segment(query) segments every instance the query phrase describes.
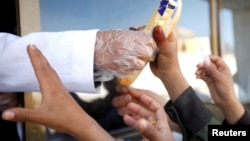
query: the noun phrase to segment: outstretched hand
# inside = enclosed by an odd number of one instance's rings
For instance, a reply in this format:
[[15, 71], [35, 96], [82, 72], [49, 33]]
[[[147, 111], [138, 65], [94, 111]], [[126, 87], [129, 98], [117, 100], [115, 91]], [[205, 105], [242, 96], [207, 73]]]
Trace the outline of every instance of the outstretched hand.
[[214, 101], [222, 110], [228, 123], [233, 124], [235, 123], [241, 118], [245, 111], [243, 106], [237, 98], [236, 95], [234, 88], [234, 83], [232, 75], [230, 70], [228, 66], [220, 56], [213, 55], [209, 55], [209, 60], [206, 60], [203, 64], [199, 64], [197, 65], [197, 69], [195, 73], [197, 78], [202, 80], [205, 81], [209, 89], [211, 96]]
[[[45, 126], [59, 131], [68, 133], [80, 140], [95, 140], [102, 139], [113, 140], [113, 138], [106, 133], [92, 118], [88, 116], [86, 112], [78, 105], [62, 83], [59, 77], [47, 60], [40, 51], [33, 45], [28, 45], [27, 50], [29, 56], [37, 78], [39, 82], [42, 96], [42, 100], [41, 104], [37, 109], [17, 108], [12, 108], [8, 109], [3, 112], [2, 117], [5, 120], [15, 121], [30, 122], [40, 124]], [[90, 134], [94, 132], [99, 133], [97, 137]], [[85, 130], [87, 126], [89, 130]]]
[[[233, 78], [231, 72], [229, 68], [222, 58], [218, 56], [214, 55], [210, 55], [209, 58], [209, 60], [204, 61], [204, 63], [203, 64], [199, 64], [197, 65], [197, 69], [195, 73], [197, 78], [202, 80], [205, 81], [208, 86], [211, 95], [216, 104], [219, 104], [219, 106], [225, 102], [231, 102], [231, 100], [233, 100], [237, 99], [235, 94], [234, 87], [234, 83]], [[226, 106], [228, 103], [225, 104], [225, 105]]]

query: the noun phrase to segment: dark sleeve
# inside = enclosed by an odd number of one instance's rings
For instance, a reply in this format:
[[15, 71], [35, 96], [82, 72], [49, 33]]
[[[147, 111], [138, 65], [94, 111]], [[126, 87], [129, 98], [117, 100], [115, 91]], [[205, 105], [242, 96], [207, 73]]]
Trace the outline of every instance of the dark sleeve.
[[212, 114], [205, 106], [192, 88], [193, 87], [188, 87], [175, 102], [170, 101], [165, 105], [165, 109], [169, 117], [175, 122], [180, 125], [181, 128], [185, 135], [188, 139], [195, 135], [198, 132], [207, 125], [213, 116], [212, 115]]
[[[243, 115], [234, 125], [250, 125], [250, 113], [246, 108], [245, 111]], [[229, 125], [229, 124], [225, 119], [223, 122], [223, 125]]]
[[[101, 85], [101, 81], [94, 81], [94, 82], [95, 88], [99, 87]], [[98, 71], [97, 70], [95, 66], [94, 69], [94, 73]], [[95, 80], [96, 75], [95, 77], [94, 75], [94, 80]]]

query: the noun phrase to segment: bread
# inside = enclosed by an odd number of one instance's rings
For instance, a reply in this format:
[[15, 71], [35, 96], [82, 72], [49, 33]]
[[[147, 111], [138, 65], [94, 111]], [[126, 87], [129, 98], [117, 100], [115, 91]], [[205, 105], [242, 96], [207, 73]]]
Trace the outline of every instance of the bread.
[[[167, 7], [166, 7], [165, 11], [164, 8], [162, 6], [162, 1], [160, 6], [154, 12], [148, 22], [148, 23], [144, 29], [146, 31], [152, 33], [153, 30], [155, 26], [160, 25], [163, 29], [165, 33], [166, 37], [172, 32], [179, 20], [181, 13], [182, 5], [182, 1], [180, 0], [169, 0], [168, 5], [171, 5]], [[124, 78], [117, 78], [118, 83], [121, 85], [127, 86], [132, 84], [136, 79], [139, 75], [142, 70], [135, 72], [129, 76]], [[150, 61], [154, 61], [155, 57], [157, 53], [156, 53], [152, 55], [152, 57], [146, 63], [146, 64]]]

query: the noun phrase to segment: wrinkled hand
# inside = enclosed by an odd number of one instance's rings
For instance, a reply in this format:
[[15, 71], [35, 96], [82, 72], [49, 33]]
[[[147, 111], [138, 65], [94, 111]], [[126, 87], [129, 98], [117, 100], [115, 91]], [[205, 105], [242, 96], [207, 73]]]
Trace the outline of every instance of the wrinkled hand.
[[143, 69], [147, 61], [152, 57], [155, 52], [157, 48], [153, 38], [147, 33], [143, 31], [135, 31], [129, 30], [125, 31], [121, 30], [108, 30], [106, 31], [99, 31], [97, 34], [94, 63], [96, 68], [102, 72], [98, 74], [110, 74], [120, 78], [128, 76], [136, 71]]
[[[132, 116], [128, 114], [125, 114], [123, 118], [125, 123], [128, 125], [133, 127], [141, 133], [143, 137], [143, 141], [166, 141], [164, 140], [173, 141], [174, 139], [172, 133], [168, 124], [167, 116], [165, 112], [163, 107], [158, 103], [148, 96], [146, 95], [141, 95], [139, 99], [139, 101], [143, 103], [145, 105], [147, 105], [147, 110], [143, 107], [133, 102], [131, 102], [126, 106], [134, 113], [131, 115], [135, 115], [136, 116]], [[154, 114], [154, 118], [152, 117], [152, 113]]]

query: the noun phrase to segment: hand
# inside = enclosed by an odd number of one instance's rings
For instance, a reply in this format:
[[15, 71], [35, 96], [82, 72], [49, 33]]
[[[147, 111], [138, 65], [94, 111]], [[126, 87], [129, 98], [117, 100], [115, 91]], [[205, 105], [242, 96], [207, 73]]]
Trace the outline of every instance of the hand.
[[130, 30], [126, 31], [118, 30], [109, 30], [105, 31], [99, 31], [97, 34], [94, 63], [96, 68], [102, 72], [113, 75], [120, 78], [128, 76], [136, 71], [143, 69], [147, 61], [152, 57], [155, 52], [157, 48], [153, 38], [150, 35], [143, 31], [134, 31]]
[[[172, 32], [166, 39], [165, 34], [160, 26], [156, 26], [154, 29], [153, 34], [153, 36], [157, 44], [160, 48], [160, 52], [158, 52], [157, 60], [151, 63], [151, 69], [154, 74], [160, 78], [161, 78], [162, 74], [164, 74], [167, 70], [172, 69], [179, 69], [178, 55], [177, 52], [177, 41]], [[130, 30], [139, 31], [143, 30], [145, 27], [146, 26], [141, 26], [136, 28], [134, 27], [130, 27]]]
[[[132, 116], [128, 114], [124, 115], [123, 119], [126, 124], [133, 127], [142, 134], [143, 138], [143, 141], [166, 141], [164, 140], [173, 141], [174, 139], [172, 133], [169, 127], [168, 122], [167, 116], [162, 106], [147, 95], [141, 95], [139, 99], [137, 99], [145, 105], [147, 105], [148, 110], [145, 110], [144, 107], [133, 102], [131, 102], [126, 106], [134, 113], [132, 114], [136, 116]], [[152, 112], [153, 114], [155, 116], [152, 116]]]
[[228, 104], [229, 103], [224, 104], [224, 102], [231, 102], [231, 100], [237, 99], [235, 93], [234, 87], [234, 83], [232, 75], [230, 70], [223, 60], [223, 59], [218, 56], [212, 55], [210, 57], [209, 55], [209, 60], [204, 60], [206, 61], [202, 64], [198, 64], [197, 67], [195, 74], [198, 79], [201, 79], [206, 82], [207, 85], [210, 91], [210, 93], [216, 105], [217, 103], [219, 107], [224, 105], [227, 106]]
[[[128, 103], [132, 102], [145, 108], [145, 111], [148, 107], [148, 105], [143, 105], [145, 104], [141, 102], [140, 99], [142, 95], [146, 95], [148, 96], [155, 101], [163, 108], [167, 102], [168, 101], [159, 95], [151, 91], [138, 89], [133, 88], [119, 85], [116, 89], [119, 94], [120, 92], [120, 95], [116, 96], [112, 101], [113, 106], [117, 108], [118, 110], [119, 115], [123, 116], [126, 115], [133, 115], [133, 111], [132, 111], [127, 107]], [[170, 126], [171, 130], [178, 131], [176, 132], [181, 132], [181, 130], [179, 126], [175, 123], [167, 116], [168, 122], [168, 123]], [[151, 115], [153, 118], [154, 114], [155, 113], [147, 112], [153, 114]]]
[[159, 78], [163, 83], [168, 92], [169, 95], [172, 101], [174, 101], [181, 95], [183, 91], [189, 87], [189, 85], [182, 73], [179, 65], [177, 49], [177, 41], [175, 37], [172, 32], [168, 37], [165, 37], [165, 34], [160, 26], [156, 26], [153, 31], [153, 36], [159, 48], [159, 51], [154, 61], [155, 62], [150, 62], [150, 66], [151, 70], [155, 76], [159, 77]]
[[229, 68], [225, 62], [224, 63], [223, 59], [218, 56], [212, 55], [210, 55], [209, 58], [211, 60], [207, 60], [202, 64], [204, 65], [200, 64], [197, 65], [197, 69], [195, 73], [197, 78], [202, 80], [205, 81], [209, 89], [211, 96], [215, 103], [216, 104], [221, 108], [228, 122], [228, 123], [233, 124], [239, 120], [244, 113], [244, 108], [240, 102], [238, 100], [235, 94], [233, 77]]
[[134, 88], [120, 85], [119, 84], [116, 88], [116, 91], [121, 95], [119, 95], [114, 98], [113, 97], [112, 103], [114, 107], [118, 108], [118, 113], [122, 116], [124, 116], [126, 114], [131, 114], [131, 113], [127, 107], [126, 107], [129, 102], [133, 102], [138, 104], [140, 105], [144, 105], [138, 100], [143, 94], [150, 97], [156, 101], [163, 107], [167, 102], [168, 101], [159, 95], [151, 91], [139, 89]]
[[[60, 79], [55, 71], [51, 67], [49, 63], [39, 50], [33, 45], [29, 45], [27, 49], [29, 56], [37, 78], [39, 82], [42, 96], [42, 100], [41, 104], [37, 109], [15, 108], [11, 108], [3, 112], [2, 118], [6, 120], [16, 121], [29, 122], [40, 124], [56, 130], [70, 134], [80, 140], [113, 140], [113, 138], [108, 134], [90, 117], [87, 114], [76, 102], [63, 85]], [[99, 136], [93, 136], [93, 133], [97, 133]], [[86, 126], [88, 128], [86, 131]]]

